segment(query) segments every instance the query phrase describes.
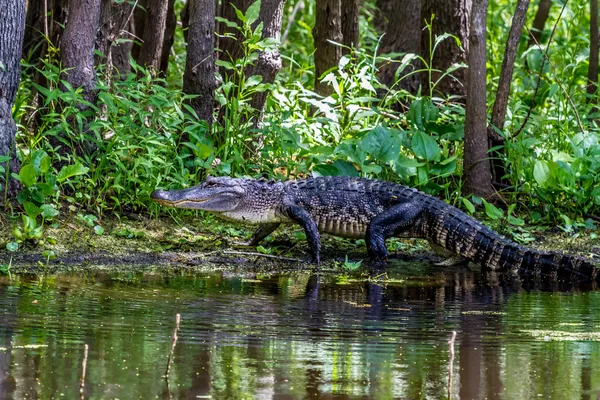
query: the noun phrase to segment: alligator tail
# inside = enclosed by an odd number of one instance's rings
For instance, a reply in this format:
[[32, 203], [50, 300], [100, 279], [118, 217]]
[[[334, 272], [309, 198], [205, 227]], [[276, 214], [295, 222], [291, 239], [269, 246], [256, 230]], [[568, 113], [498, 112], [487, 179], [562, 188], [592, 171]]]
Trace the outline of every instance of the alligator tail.
[[548, 252], [527, 248], [508, 239], [475, 220], [465, 215], [466, 219], [461, 222], [457, 222], [455, 216], [447, 216], [444, 225], [447, 234], [434, 236], [434, 242], [466, 258], [492, 270], [507, 271], [514, 271], [529, 274], [567, 278], [591, 280], [600, 279], [600, 266], [583, 257], [555, 252]]
[[600, 277], [598, 273], [600, 271], [600, 267], [580, 256], [577, 256], [555, 252], [544, 252], [531, 249], [527, 249], [524, 254], [519, 270], [521, 272], [547, 275], [549, 274], [557, 278], [566, 278], [591, 280], [595, 280]]

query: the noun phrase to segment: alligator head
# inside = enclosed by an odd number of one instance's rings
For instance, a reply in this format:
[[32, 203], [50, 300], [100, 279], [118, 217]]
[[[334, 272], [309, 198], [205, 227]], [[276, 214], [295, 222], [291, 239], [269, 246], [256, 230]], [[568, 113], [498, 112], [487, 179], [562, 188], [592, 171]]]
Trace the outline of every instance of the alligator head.
[[199, 185], [188, 189], [164, 191], [156, 190], [150, 195], [153, 200], [163, 205], [179, 208], [194, 209], [208, 211], [219, 215], [225, 218], [248, 223], [262, 223], [271, 222], [277, 219], [276, 212], [281, 202], [277, 200], [283, 189], [281, 182], [223, 177], [208, 177], [205, 181]]
[[163, 205], [179, 208], [195, 209], [219, 213], [235, 210], [240, 204], [245, 196], [246, 192], [239, 179], [224, 177], [209, 177], [201, 184], [188, 189], [164, 191], [162, 190], [155, 190], [151, 195], [151, 199]]

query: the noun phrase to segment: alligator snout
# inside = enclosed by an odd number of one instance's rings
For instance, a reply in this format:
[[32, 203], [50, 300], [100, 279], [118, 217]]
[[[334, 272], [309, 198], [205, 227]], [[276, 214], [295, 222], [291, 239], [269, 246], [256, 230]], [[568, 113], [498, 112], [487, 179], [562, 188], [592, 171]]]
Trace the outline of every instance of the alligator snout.
[[151, 199], [156, 200], [164, 200], [168, 199], [168, 191], [160, 190], [154, 190], [151, 194]]

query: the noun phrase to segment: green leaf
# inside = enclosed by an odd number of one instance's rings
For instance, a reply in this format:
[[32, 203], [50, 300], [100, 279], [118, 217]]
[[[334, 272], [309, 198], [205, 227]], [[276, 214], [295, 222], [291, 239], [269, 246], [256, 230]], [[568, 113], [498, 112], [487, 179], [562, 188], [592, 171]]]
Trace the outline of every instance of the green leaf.
[[95, 225], [94, 227], [94, 231], [97, 235], [101, 235], [105, 232], [103, 227], [99, 225]]
[[523, 226], [524, 224], [524, 220], [520, 218], [514, 217], [512, 215], [508, 215], [507, 219], [509, 224], [517, 226]]
[[58, 174], [57, 179], [59, 183], [61, 183], [70, 178], [74, 176], [81, 175], [87, 173], [89, 169], [81, 164], [75, 164], [63, 167]]
[[334, 161], [333, 166], [340, 172], [339, 176], [340, 175], [344, 176], [359, 177], [359, 173], [354, 166], [354, 165], [346, 161], [342, 160], [338, 160]]
[[37, 179], [37, 176], [36, 171], [34, 165], [30, 164], [25, 164], [21, 169], [19, 173], [20, 182], [27, 187], [34, 185]]
[[44, 219], [51, 219], [56, 216], [59, 215], [59, 211], [51, 204], [45, 204], [41, 206], [42, 212], [41, 214]]
[[462, 201], [466, 209], [472, 214], [475, 212], [475, 206], [466, 198], [462, 198]]
[[489, 218], [495, 221], [498, 220], [502, 219], [504, 215], [504, 211], [500, 209], [499, 209], [494, 205], [488, 202], [484, 199], [483, 200], [483, 201], [486, 213]]
[[27, 214], [30, 218], [35, 218], [43, 212], [43, 210], [31, 202], [24, 202], [23, 206]]
[[535, 162], [533, 174], [536, 181], [541, 187], [545, 187], [547, 181], [550, 173], [550, 170], [548, 166], [546, 161], [540, 160]]
[[246, 12], [245, 17], [246, 21], [245, 21], [248, 25], [252, 25], [258, 18], [260, 13], [260, 10], [261, 0], [258, 0], [249, 6]]
[[13, 252], [17, 251], [19, 246], [18, 243], [14, 242], [10, 242], [6, 244], [6, 248], [9, 252]]
[[434, 138], [420, 131], [416, 131], [413, 135], [412, 142], [412, 149], [416, 156], [420, 158], [424, 159], [428, 161], [439, 161], [441, 153], [440, 149], [437, 143]]
[[394, 132], [382, 126], [378, 126], [370, 131], [359, 143], [359, 146], [361, 150], [369, 154], [373, 160], [377, 161], [386, 162], [394, 160], [397, 158], [400, 151], [400, 139]]

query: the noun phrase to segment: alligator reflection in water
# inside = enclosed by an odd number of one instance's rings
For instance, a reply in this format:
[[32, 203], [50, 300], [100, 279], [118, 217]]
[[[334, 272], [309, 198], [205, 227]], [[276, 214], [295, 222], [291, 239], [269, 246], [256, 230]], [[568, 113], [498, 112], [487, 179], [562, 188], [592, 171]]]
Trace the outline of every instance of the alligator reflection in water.
[[[572, 288], [567, 292], [546, 291], [536, 288], [524, 290], [521, 281], [503, 282], [469, 271], [443, 273], [423, 272], [428, 278], [410, 277], [402, 283], [339, 282], [333, 277], [296, 273], [248, 279], [219, 273], [189, 276], [107, 275], [0, 280], [0, 398], [77, 398], [84, 342], [90, 345], [85, 397], [92, 398], [149, 398], [154, 397], [235, 399], [262, 398], [357, 397], [379, 399], [396, 398], [447, 397], [448, 367], [448, 339], [452, 330], [458, 331], [452, 398], [557, 398], [596, 397], [600, 384], [600, 372], [592, 367], [600, 363], [600, 292]], [[168, 392], [163, 378], [175, 313], [182, 313], [181, 329], [170, 376]]]

